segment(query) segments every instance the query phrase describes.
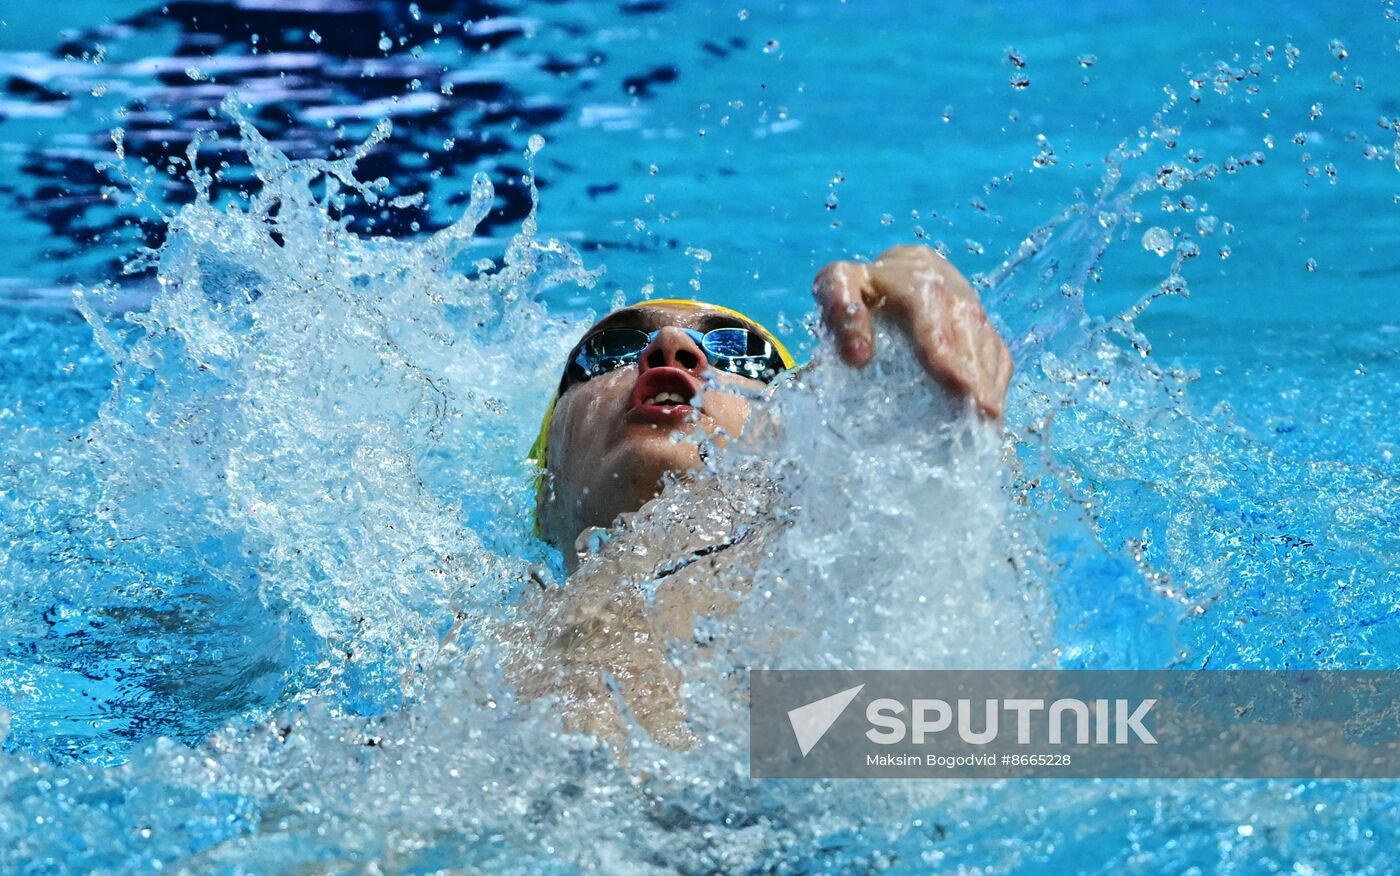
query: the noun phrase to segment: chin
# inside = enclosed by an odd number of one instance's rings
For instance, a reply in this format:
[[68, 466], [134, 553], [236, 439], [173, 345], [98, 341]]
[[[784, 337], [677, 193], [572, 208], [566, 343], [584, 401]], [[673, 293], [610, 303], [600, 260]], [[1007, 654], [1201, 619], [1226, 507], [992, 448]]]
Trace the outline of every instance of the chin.
[[653, 490], [666, 471], [682, 471], [697, 467], [700, 463], [699, 451], [688, 429], [686, 438], [678, 440], [674, 437], [676, 429], [653, 429], [644, 427], [632, 430], [608, 455], [608, 464], [605, 469], [616, 474], [620, 480], [629, 480]]
[[637, 431], [626, 435], [596, 461], [579, 504], [574, 510], [577, 528], [581, 530], [591, 526], [610, 526], [618, 514], [637, 510], [658, 493], [662, 479], [668, 471], [683, 471], [697, 467], [700, 463], [699, 452], [695, 444], [687, 440], [672, 440], [670, 431], [658, 431], [652, 434]]

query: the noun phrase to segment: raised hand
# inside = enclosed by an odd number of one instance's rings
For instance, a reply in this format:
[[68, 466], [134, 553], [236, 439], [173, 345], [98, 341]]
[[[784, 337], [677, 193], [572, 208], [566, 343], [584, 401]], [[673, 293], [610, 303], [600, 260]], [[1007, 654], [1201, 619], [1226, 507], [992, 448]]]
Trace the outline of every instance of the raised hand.
[[985, 416], [1001, 419], [1013, 366], [1008, 349], [988, 320], [976, 292], [953, 265], [928, 246], [903, 245], [889, 249], [870, 264], [845, 261], [833, 262], [817, 273], [812, 291], [821, 308], [824, 324], [834, 333], [842, 360], [859, 368], [869, 363], [875, 354], [871, 312], [877, 310], [890, 314], [909, 336], [926, 371], [951, 392], [971, 397]]

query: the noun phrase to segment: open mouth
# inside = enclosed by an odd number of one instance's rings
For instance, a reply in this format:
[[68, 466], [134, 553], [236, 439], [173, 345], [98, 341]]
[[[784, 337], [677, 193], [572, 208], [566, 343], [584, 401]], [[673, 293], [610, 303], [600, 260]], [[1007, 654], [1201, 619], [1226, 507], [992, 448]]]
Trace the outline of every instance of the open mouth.
[[664, 420], [683, 420], [702, 409], [702, 388], [699, 380], [684, 370], [672, 367], [649, 368], [637, 378], [630, 397], [629, 418], [638, 418], [649, 421]]

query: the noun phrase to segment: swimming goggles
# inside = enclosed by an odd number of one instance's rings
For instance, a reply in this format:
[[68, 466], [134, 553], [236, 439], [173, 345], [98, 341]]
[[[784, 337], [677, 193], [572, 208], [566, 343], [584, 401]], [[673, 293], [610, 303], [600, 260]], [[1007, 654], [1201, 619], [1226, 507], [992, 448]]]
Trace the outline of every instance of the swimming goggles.
[[[788, 362], [775, 345], [760, 331], [743, 327], [719, 327], [703, 333], [695, 329], [678, 327], [700, 347], [713, 369], [768, 383], [788, 367]], [[569, 388], [611, 371], [636, 363], [643, 351], [654, 341], [660, 330], [649, 332], [635, 328], [613, 328], [602, 330], [586, 337], [578, 344], [569, 358], [559, 389], [560, 396]]]

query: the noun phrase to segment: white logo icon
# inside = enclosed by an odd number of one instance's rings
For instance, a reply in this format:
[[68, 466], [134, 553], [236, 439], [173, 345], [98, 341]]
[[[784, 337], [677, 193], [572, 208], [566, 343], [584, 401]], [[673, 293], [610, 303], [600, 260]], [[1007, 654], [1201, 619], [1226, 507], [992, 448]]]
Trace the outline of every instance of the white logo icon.
[[863, 688], [864, 683], [791, 710], [787, 713], [803, 758], [814, 748]]

